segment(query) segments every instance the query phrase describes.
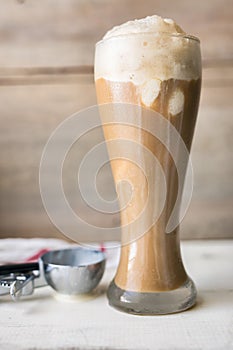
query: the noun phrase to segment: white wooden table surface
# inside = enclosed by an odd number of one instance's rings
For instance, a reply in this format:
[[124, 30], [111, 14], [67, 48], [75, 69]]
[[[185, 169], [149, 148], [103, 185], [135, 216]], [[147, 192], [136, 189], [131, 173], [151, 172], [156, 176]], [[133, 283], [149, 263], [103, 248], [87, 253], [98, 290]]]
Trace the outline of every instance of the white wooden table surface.
[[[84, 297], [66, 298], [56, 295], [49, 286], [35, 290], [34, 295], [17, 303], [11, 301], [9, 297], [2, 297], [0, 301], [0, 350], [30, 349], [57, 350], [65, 349], [70, 350], [121, 350], [145, 350], [150, 349], [171, 350], [229, 350], [233, 349], [233, 241], [220, 240], [218, 241], [187, 241], [182, 243], [183, 258], [188, 272], [195, 281], [198, 289], [198, 304], [192, 309], [182, 313], [163, 316], [135, 316], [122, 313], [108, 306], [105, 292], [108, 284], [114, 274], [115, 264], [109, 264], [101, 284], [93, 295]], [[0, 250], [4, 257], [4, 243], [0, 242]], [[20, 246], [18, 242], [14, 248], [16, 253]]]

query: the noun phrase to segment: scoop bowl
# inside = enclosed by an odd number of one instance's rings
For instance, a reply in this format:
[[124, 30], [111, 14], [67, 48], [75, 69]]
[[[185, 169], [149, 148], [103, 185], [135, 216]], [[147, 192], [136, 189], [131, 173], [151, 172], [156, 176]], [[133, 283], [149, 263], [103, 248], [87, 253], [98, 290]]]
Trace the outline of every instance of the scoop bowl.
[[90, 293], [99, 283], [103, 275], [105, 268], [105, 254], [102, 252], [97, 250], [87, 249], [80, 247], [75, 248], [51, 251], [45, 254], [41, 257], [44, 267], [44, 276], [46, 281], [53, 289], [62, 294], [71, 295]]

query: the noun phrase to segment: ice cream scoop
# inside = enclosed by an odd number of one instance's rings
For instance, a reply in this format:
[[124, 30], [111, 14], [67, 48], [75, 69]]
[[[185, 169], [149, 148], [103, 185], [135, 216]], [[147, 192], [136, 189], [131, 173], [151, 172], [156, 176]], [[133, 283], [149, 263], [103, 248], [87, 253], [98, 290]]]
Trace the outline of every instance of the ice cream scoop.
[[0, 266], [0, 295], [10, 294], [15, 301], [22, 296], [29, 295], [33, 293], [34, 288], [49, 285], [55, 290], [60, 293], [68, 295], [74, 295], [88, 293], [92, 291], [99, 283], [103, 275], [105, 268], [105, 254], [101, 251], [81, 247], [73, 248], [51, 251], [46, 253], [41, 256], [38, 262], [34, 263], [16, 264]]

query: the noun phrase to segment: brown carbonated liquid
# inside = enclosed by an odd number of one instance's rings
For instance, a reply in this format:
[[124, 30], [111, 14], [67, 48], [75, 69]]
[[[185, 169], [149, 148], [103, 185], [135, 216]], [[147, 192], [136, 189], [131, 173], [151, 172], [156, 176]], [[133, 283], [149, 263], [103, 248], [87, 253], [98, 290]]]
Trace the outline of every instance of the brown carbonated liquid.
[[[165, 146], [154, 136], [150, 133], [137, 127], [117, 124], [118, 125], [103, 125], [105, 140], [120, 139], [125, 137], [142, 145], [153, 153], [161, 166], [166, 179], [167, 193], [164, 207], [158, 219], [148, 230], [138, 237], [134, 237], [134, 231], [124, 227], [129, 223], [134, 222], [145, 206], [149, 190], [152, 191], [152, 201], [147, 209], [148, 220], [153, 214], [154, 209], [159, 206], [160, 196], [160, 175], [155, 169], [151, 171], [151, 163], [143, 158], [143, 152], [136, 155], [141, 158], [147, 170], [146, 174], [134, 163], [126, 159], [115, 159], [110, 162], [116, 187], [116, 191], [120, 191], [119, 195], [120, 207], [123, 207], [124, 194], [116, 185], [122, 180], [127, 180], [131, 183], [133, 190], [132, 196], [126, 207], [121, 210], [122, 239], [121, 258], [114, 281], [117, 286], [124, 290], [139, 292], [151, 292], [171, 290], [177, 288], [185, 282], [187, 278], [180, 254], [178, 228], [169, 234], [165, 233], [167, 223], [170, 216], [176, 200], [178, 184], [177, 171], [174, 161]], [[111, 103], [129, 103], [143, 106], [141, 113], [137, 118], [141, 118], [139, 124], [144, 125], [147, 116], [148, 110], [158, 112], [171, 122], [183, 139], [188, 150], [190, 150], [195, 124], [199, 100], [200, 84], [200, 79], [186, 80], [169, 79], [162, 81], [156, 97], [151, 99], [146, 99], [140, 87], [132, 82], [112, 81], [99, 77], [96, 81], [98, 104]], [[113, 108], [112, 113], [107, 119], [114, 121], [116, 116]], [[114, 143], [108, 150], [110, 157], [114, 150]], [[179, 144], [176, 149], [179, 150]]]

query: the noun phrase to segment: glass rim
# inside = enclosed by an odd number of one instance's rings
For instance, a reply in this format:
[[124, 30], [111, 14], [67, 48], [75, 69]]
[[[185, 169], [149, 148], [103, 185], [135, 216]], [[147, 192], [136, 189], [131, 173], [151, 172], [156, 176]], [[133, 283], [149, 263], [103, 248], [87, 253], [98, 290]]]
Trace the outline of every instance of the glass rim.
[[162, 35], [169, 37], [179, 38], [192, 40], [198, 43], [200, 43], [200, 39], [197, 37], [193, 35], [182, 33], [178, 33], [160, 32], [139, 32], [137, 33], [131, 33], [115, 35], [111, 36], [112, 37], [103, 38], [96, 43], [95, 46], [98, 46], [103, 43], [108, 41], [120, 38], [134, 37], [141, 36], [157, 36]]

